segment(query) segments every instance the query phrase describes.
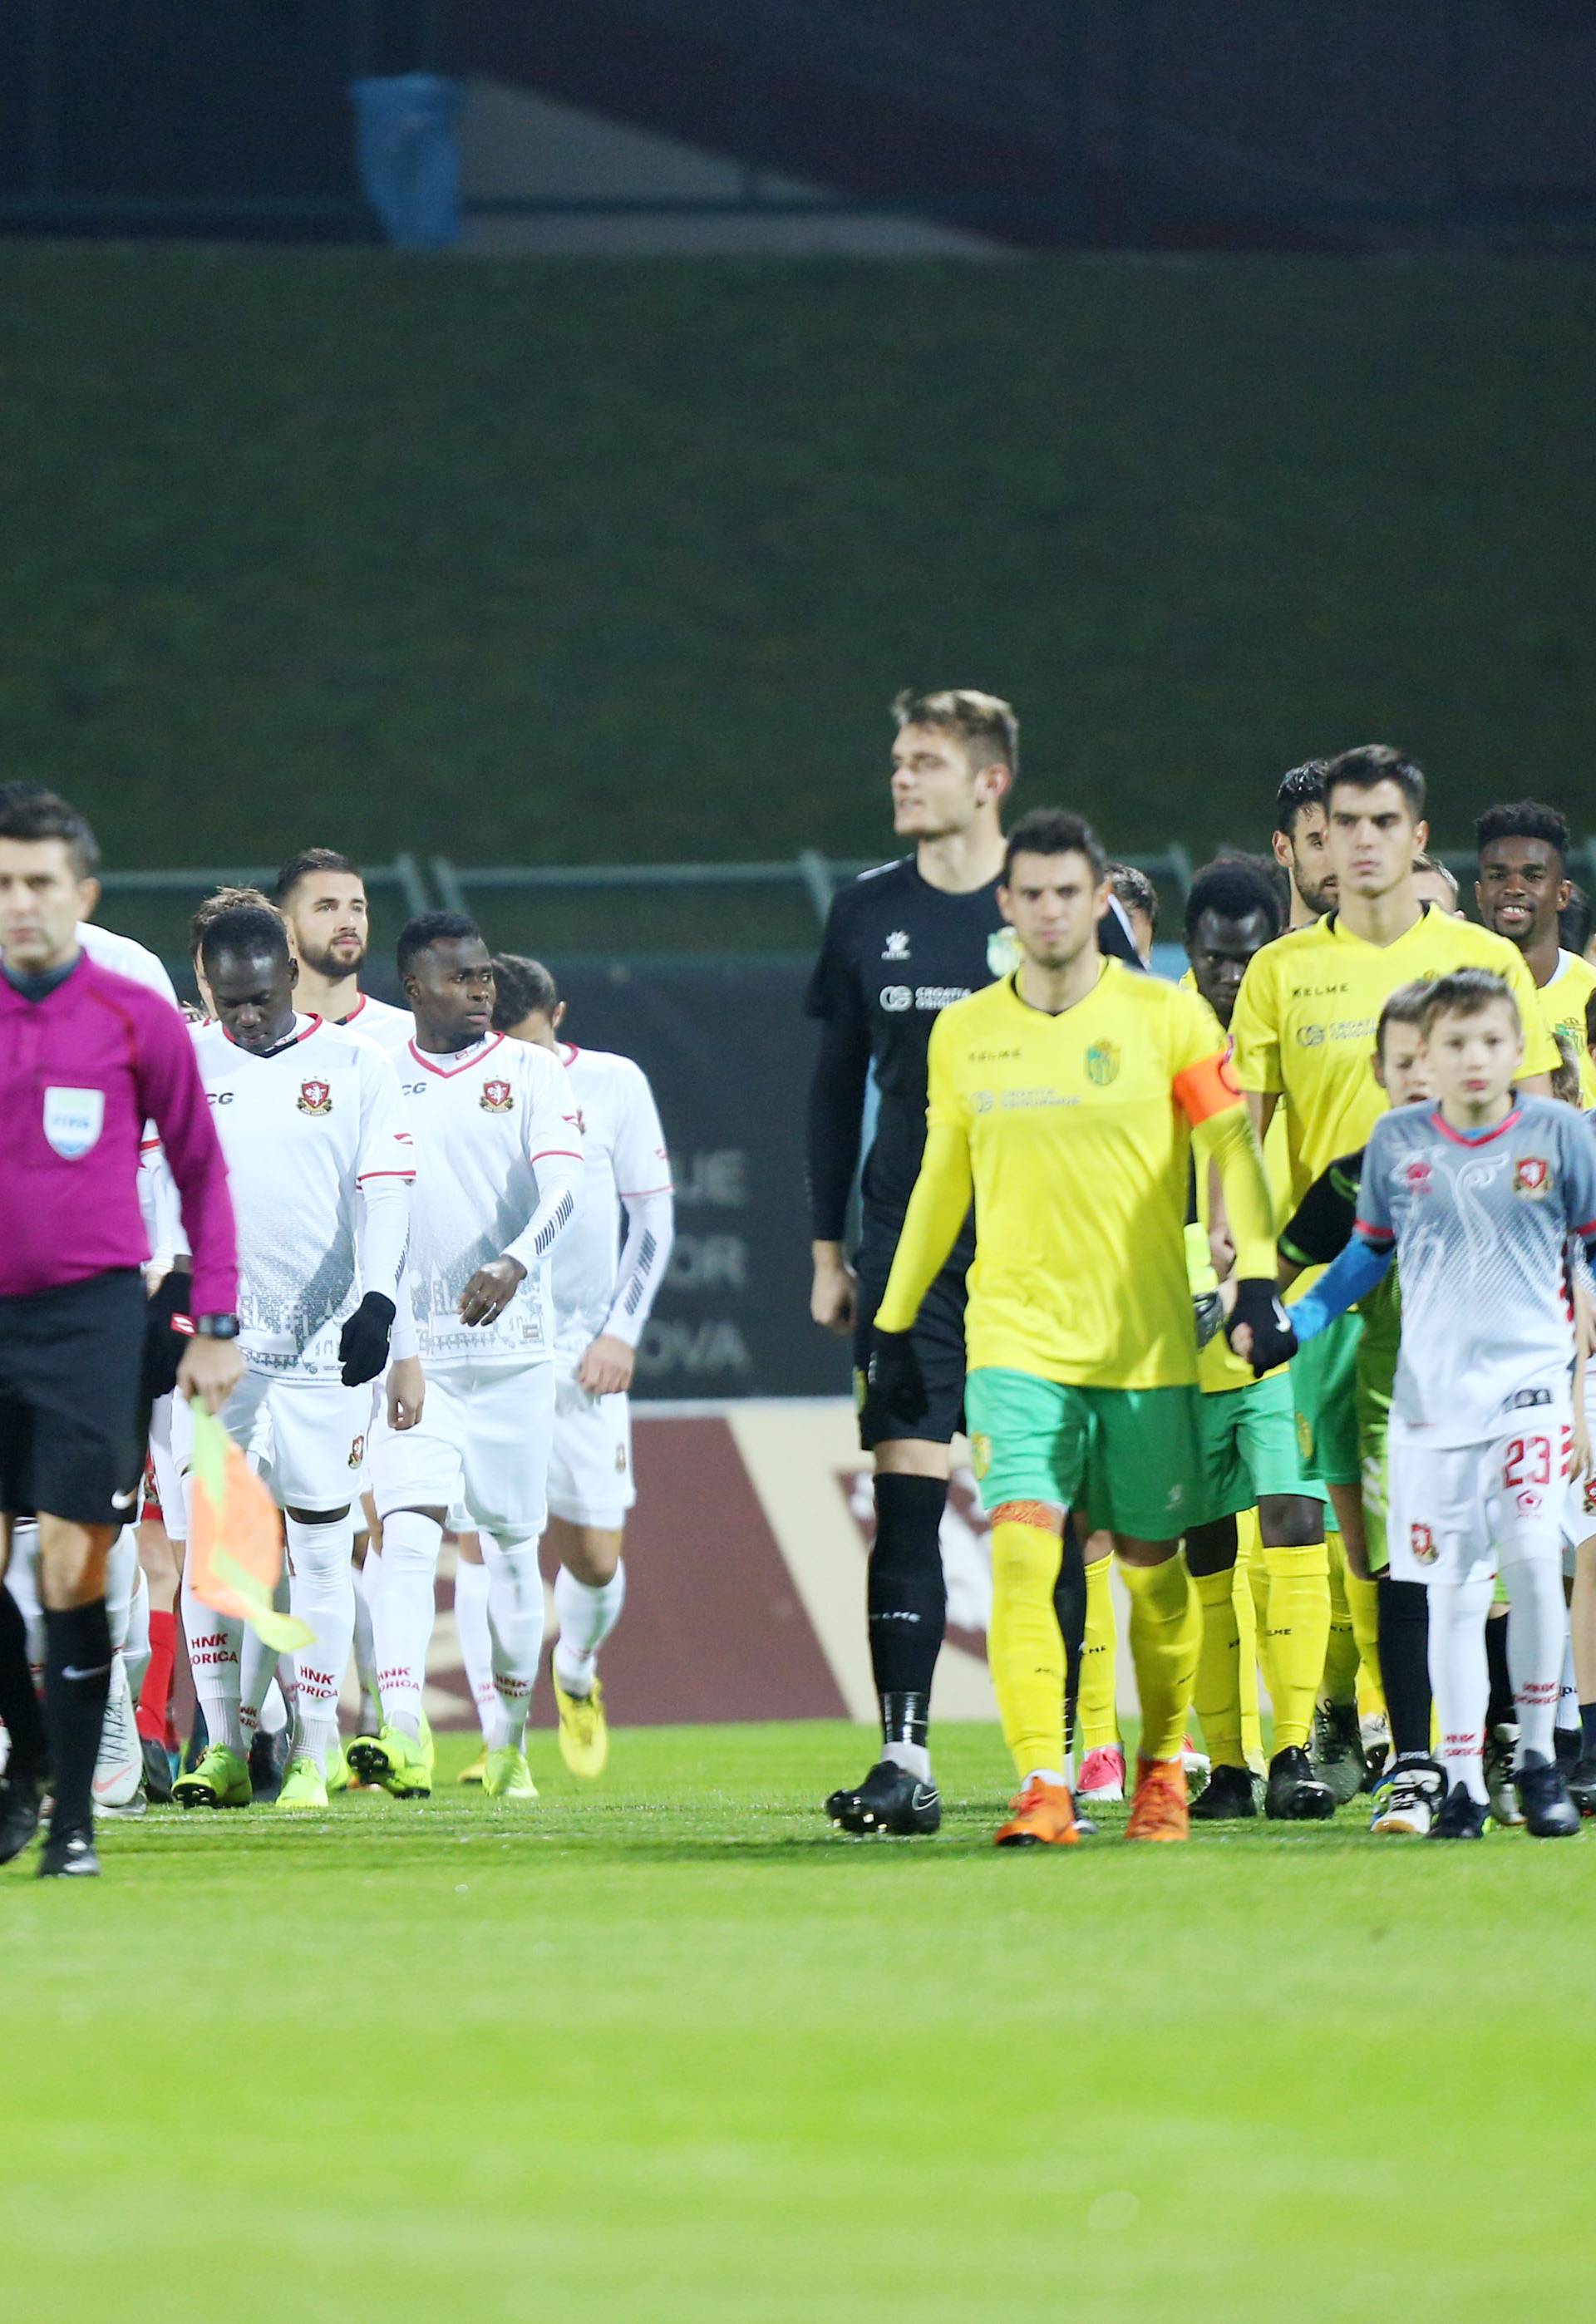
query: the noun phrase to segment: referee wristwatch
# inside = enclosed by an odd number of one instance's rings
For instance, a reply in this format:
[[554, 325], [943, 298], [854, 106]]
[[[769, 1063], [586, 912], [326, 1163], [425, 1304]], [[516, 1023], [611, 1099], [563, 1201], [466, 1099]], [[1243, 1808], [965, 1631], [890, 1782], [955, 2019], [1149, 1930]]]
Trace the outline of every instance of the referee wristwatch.
[[197, 1336], [227, 1340], [235, 1339], [239, 1335], [240, 1324], [237, 1314], [214, 1314], [197, 1316], [194, 1320], [193, 1329]]

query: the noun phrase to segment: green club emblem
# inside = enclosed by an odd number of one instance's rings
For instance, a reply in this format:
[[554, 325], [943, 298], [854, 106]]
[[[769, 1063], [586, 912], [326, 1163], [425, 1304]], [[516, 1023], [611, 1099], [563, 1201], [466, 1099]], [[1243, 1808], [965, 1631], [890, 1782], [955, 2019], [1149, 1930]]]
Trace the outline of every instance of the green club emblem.
[[1118, 1076], [1121, 1062], [1120, 1052], [1112, 1043], [1102, 1042], [1094, 1044], [1087, 1049], [1085, 1062], [1088, 1077], [1094, 1085], [1104, 1086], [1113, 1082]]

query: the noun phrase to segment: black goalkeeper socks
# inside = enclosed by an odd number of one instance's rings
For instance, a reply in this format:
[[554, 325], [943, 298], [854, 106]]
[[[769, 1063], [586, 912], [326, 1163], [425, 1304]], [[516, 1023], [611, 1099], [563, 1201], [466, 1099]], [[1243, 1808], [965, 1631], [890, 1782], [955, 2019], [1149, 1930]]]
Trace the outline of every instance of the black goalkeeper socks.
[[1431, 1689], [1428, 1665], [1428, 1597], [1424, 1584], [1396, 1580], [1383, 1572], [1378, 1582], [1379, 1665], [1391, 1729], [1393, 1752], [1398, 1757], [1431, 1756]]
[[938, 1535], [947, 1489], [941, 1479], [880, 1472], [873, 1481], [878, 1527], [869, 1563], [867, 1600], [872, 1666], [886, 1740], [924, 1744], [932, 1679], [946, 1628], [946, 1597]]
[[44, 1711], [55, 1795], [52, 1831], [92, 1831], [92, 1783], [108, 1695], [112, 1650], [106, 1602], [102, 1600], [81, 1607], [45, 1610], [46, 1643]]
[[28, 1659], [26, 1627], [23, 1617], [4, 1580], [0, 1580], [0, 1716], [9, 1738], [8, 1773], [22, 1780], [37, 1785], [44, 1771], [46, 1741], [43, 1720]]

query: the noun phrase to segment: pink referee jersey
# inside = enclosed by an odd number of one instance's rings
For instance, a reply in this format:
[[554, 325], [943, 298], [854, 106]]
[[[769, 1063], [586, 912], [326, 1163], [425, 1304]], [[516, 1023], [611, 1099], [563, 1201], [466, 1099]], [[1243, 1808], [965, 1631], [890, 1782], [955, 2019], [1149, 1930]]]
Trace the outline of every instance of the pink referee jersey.
[[183, 1222], [193, 1258], [193, 1310], [199, 1314], [232, 1313], [238, 1296], [235, 1228], [226, 1170], [186, 1022], [165, 998], [80, 955], [71, 973], [42, 1001], [29, 1001], [0, 977], [0, 1296], [26, 1296], [143, 1263], [149, 1251], [138, 1196], [141, 1138], [146, 1120], [154, 1122], [181, 1199]]

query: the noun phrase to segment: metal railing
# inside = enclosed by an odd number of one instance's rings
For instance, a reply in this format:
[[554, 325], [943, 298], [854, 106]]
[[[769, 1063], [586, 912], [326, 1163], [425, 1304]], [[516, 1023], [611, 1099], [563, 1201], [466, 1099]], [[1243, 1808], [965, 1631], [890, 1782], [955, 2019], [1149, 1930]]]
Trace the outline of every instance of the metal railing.
[[[138, 870], [106, 870], [99, 877], [106, 897], [199, 899], [223, 886], [254, 886], [270, 893], [277, 877], [279, 866], [235, 865], [220, 868]], [[369, 895], [400, 898], [411, 916], [433, 908], [418, 858], [408, 852], [400, 853], [389, 863], [365, 867], [361, 874]]]

